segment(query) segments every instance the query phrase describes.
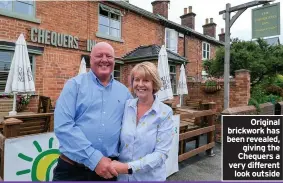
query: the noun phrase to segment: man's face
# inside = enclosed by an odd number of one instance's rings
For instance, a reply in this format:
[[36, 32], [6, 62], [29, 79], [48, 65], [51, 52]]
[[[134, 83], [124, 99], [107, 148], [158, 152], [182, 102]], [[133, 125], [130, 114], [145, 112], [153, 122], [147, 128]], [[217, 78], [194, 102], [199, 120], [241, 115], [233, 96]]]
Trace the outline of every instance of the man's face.
[[112, 48], [106, 45], [100, 45], [97, 47], [95, 47], [91, 56], [91, 69], [100, 80], [108, 79], [113, 71], [114, 69], [115, 62], [114, 61], [114, 53]]

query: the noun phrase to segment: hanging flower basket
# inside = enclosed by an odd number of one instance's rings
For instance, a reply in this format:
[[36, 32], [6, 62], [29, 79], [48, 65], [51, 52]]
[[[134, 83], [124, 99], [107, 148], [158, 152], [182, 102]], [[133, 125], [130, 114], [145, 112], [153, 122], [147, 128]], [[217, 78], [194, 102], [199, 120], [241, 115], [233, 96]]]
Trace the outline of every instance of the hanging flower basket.
[[30, 101], [30, 95], [26, 95], [28, 94], [24, 95], [17, 95], [16, 105], [17, 109], [17, 112], [21, 112], [25, 110]]
[[206, 80], [203, 87], [203, 91], [207, 93], [214, 93], [220, 90], [221, 88], [221, 87], [216, 80], [212, 79], [208, 79], [210, 80]]
[[21, 112], [25, 110], [27, 106], [28, 105], [23, 104], [19, 104], [18, 102], [17, 106], [17, 110], [16, 108], [17, 112]]

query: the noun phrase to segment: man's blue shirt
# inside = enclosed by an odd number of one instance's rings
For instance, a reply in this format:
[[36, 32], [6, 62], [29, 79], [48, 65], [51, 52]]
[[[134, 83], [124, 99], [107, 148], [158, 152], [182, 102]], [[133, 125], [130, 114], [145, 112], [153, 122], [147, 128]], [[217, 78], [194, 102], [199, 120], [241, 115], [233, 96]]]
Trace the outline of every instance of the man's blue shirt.
[[83, 164], [93, 170], [103, 156], [110, 157], [118, 156], [118, 147], [122, 121], [123, 117], [124, 107], [127, 99], [132, 98], [131, 94], [125, 86], [113, 79], [104, 87], [94, 73], [90, 70], [88, 73], [82, 74], [67, 81], [57, 101], [54, 116], [54, 130], [60, 144], [59, 151], [72, 160], [78, 163]]

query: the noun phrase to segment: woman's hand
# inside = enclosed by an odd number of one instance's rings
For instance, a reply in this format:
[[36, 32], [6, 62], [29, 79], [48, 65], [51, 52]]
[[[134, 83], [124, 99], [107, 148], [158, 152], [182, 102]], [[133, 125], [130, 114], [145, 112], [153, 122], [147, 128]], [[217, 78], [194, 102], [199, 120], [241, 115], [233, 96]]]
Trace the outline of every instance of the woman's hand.
[[128, 174], [128, 164], [126, 163], [122, 163], [118, 161], [114, 160], [111, 162], [111, 163], [114, 168], [118, 173], [119, 174]]

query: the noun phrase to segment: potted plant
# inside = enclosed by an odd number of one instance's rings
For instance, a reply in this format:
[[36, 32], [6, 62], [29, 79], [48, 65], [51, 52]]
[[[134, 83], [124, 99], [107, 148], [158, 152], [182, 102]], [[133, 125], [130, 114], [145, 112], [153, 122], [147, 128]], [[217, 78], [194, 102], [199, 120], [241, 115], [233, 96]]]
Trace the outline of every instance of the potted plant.
[[212, 93], [216, 92], [222, 88], [220, 87], [217, 80], [215, 79], [207, 79], [204, 84], [204, 88], [203, 86], [205, 92], [208, 93]]
[[24, 95], [17, 95], [17, 101], [16, 99], [17, 106], [16, 104], [17, 108], [17, 112], [21, 112], [21, 111], [25, 110], [25, 109], [29, 103], [30, 101], [30, 95], [26, 94], [22, 94]]

